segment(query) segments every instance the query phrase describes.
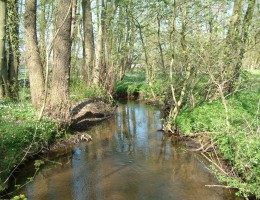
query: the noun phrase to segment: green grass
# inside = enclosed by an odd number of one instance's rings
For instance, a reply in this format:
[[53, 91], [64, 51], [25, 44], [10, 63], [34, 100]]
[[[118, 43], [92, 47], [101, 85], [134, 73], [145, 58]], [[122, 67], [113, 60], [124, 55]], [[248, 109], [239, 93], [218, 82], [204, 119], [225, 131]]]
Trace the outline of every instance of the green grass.
[[37, 119], [37, 112], [33, 108], [31, 104], [27, 103], [21, 103], [13, 101], [4, 101], [0, 101], [0, 161], [0, 191], [7, 187], [3, 183], [11, 171], [21, 160], [29, 146], [31, 145], [29, 156], [33, 154], [44, 147], [48, 146], [49, 143], [55, 138], [55, 134], [58, 128], [57, 124], [45, 117], [39, 122]]
[[145, 78], [145, 72], [143, 71], [137, 72], [129, 73], [125, 75], [122, 81], [117, 82], [116, 87], [116, 95], [119, 97], [126, 97], [130, 95], [130, 96], [140, 92], [140, 88], [145, 86], [146, 85]]
[[146, 78], [145, 71], [139, 69], [128, 73], [124, 76], [123, 80], [117, 82], [116, 87], [116, 96], [121, 98], [132, 97], [137, 97], [138, 95], [139, 100], [150, 102], [151, 101], [161, 104], [166, 96], [167, 90], [169, 87], [169, 83], [166, 79], [165, 74], [161, 73], [158, 72], [157, 76], [153, 80], [151, 85], [150, 86], [146, 80]]
[[96, 97], [105, 98], [107, 94], [106, 93], [104, 88], [98, 87], [91, 87], [87, 86], [87, 84], [82, 80], [78, 78], [72, 78], [70, 84], [70, 96], [72, 101], [77, 102], [81, 101], [87, 98]]

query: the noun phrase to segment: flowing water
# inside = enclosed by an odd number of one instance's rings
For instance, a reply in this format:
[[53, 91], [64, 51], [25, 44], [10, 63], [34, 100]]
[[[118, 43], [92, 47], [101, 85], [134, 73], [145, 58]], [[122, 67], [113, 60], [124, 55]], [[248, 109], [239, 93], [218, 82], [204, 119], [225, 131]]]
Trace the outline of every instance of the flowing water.
[[[45, 157], [45, 164], [36, 176], [33, 182], [26, 185], [20, 193], [24, 193], [30, 199], [45, 200], [65, 200], [69, 199], [82, 200], [196, 200], [235, 200], [234, 193], [224, 188], [214, 187], [207, 187], [204, 185], [217, 185], [219, 184], [209, 170], [208, 166], [200, 155], [186, 150], [183, 144], [173, 143], [160, 131], [162, 124], [160, 117], [160, 111], [152, 107], [146, 105], [129, 102], [120, 104], [117, 110], [116, 114], [113, 118], [98, 125], [86, 133], [93, 136], [93, 141], [89, 143], [82, 143], [78, 145]], [[29, 167], [18, 175], [18, 182], [32, 175], [33, 170]]]

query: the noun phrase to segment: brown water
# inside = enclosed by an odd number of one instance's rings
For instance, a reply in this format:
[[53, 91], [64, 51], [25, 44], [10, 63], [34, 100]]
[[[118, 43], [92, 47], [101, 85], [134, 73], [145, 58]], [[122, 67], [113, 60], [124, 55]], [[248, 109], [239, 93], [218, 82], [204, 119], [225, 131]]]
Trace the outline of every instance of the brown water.
[[[207, 165], [200, 155], [186, 151], [184, 146], [178, 143], [173, 144], [157, 129], [161, 129], [162, 125], [160, 118], [160, 112], [154, 108], [145, 105], [128, 102], [129, 103], [120, 105], [114, 118], [99, 125], [87, 132], [93, 137], [93, 141], [89, 143], [83, 143], [65, 151], [50, 155], [49, 158], [53, 161], [46, 161], [44, 166], [37, 175], [34, 181], [26, 185], [22, 191], [30, 199], [64, 200], [68, 199], [81, 200], [192, 200], [234, 200], [235, 198], [233, 193], [226, 189], [220, 188], [209, 188], [204, 185], [214, 185], [219, 184], [209, 170]], [[21, 173], [17, 178], [22, 179], [32, 173], [29, 169]]]

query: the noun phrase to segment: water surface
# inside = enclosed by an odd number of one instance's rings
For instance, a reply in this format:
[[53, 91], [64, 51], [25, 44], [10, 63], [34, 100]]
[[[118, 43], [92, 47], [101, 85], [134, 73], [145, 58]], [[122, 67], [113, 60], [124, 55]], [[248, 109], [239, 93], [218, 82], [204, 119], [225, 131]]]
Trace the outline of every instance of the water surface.
[[[178, 143], [174, 144], [160, 131], [162, 124], [160, 117], [160, 111], [147, 105], [129, 102], [126, 104], [122, 104], [118, 107], [116, 115], [111, 119], [93, 128], [87, 133], [93, 136], [93, 141], [89, 143], [84, 143], [64, 151], [52, 154], [45, 158], [45, 165], [36, 176], [34, 181], [25, 186], [22, 192], [30, 199], [67, 200], [65, 199], [86, 200], [205, 200], [232, 200], [236, 199], [233, 193], [226, 189], [220, 188], [209, 188], [204, 185], [217, 185], [219, 184], [209, 170], [202, 157], [198, 154], [187, 151], [183, 145]], [[28, 170], [20, 174], [20, 179], [28, 177], [31, 172]]]

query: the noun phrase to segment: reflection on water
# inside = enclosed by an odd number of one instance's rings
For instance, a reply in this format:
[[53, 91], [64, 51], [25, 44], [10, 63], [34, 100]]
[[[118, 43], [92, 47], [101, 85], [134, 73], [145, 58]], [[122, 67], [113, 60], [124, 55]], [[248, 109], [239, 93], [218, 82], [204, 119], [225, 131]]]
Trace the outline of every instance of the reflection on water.
[[[59, 199], [92, 200], [167, 200], [171, 199], [176, 200], [222, 200], [235, 199], [233, 195], [226, 189], [205, 187], [205, 185], [218, 184], [214, 177], [208, 170], [199, 155], [188, 152], [180, 145], [174, 145], [158, 130], [161, 129], [160, 113], [159, 111], [145, 105], [128, 102], [129, 103], [120, 105], [114, 118], [99, 125], [88, 132], [94, 138], [93, 142], [74, 147], [71, 152], [61, 156], [57, 156], [55, 161], [60, 164], [46, 164], [36, 177], [34, 181], [26, 186], [23, 192], [31, 199], [42, 199], [55, 200]], [[25, 172], [22, 176], [27, 176]]]

